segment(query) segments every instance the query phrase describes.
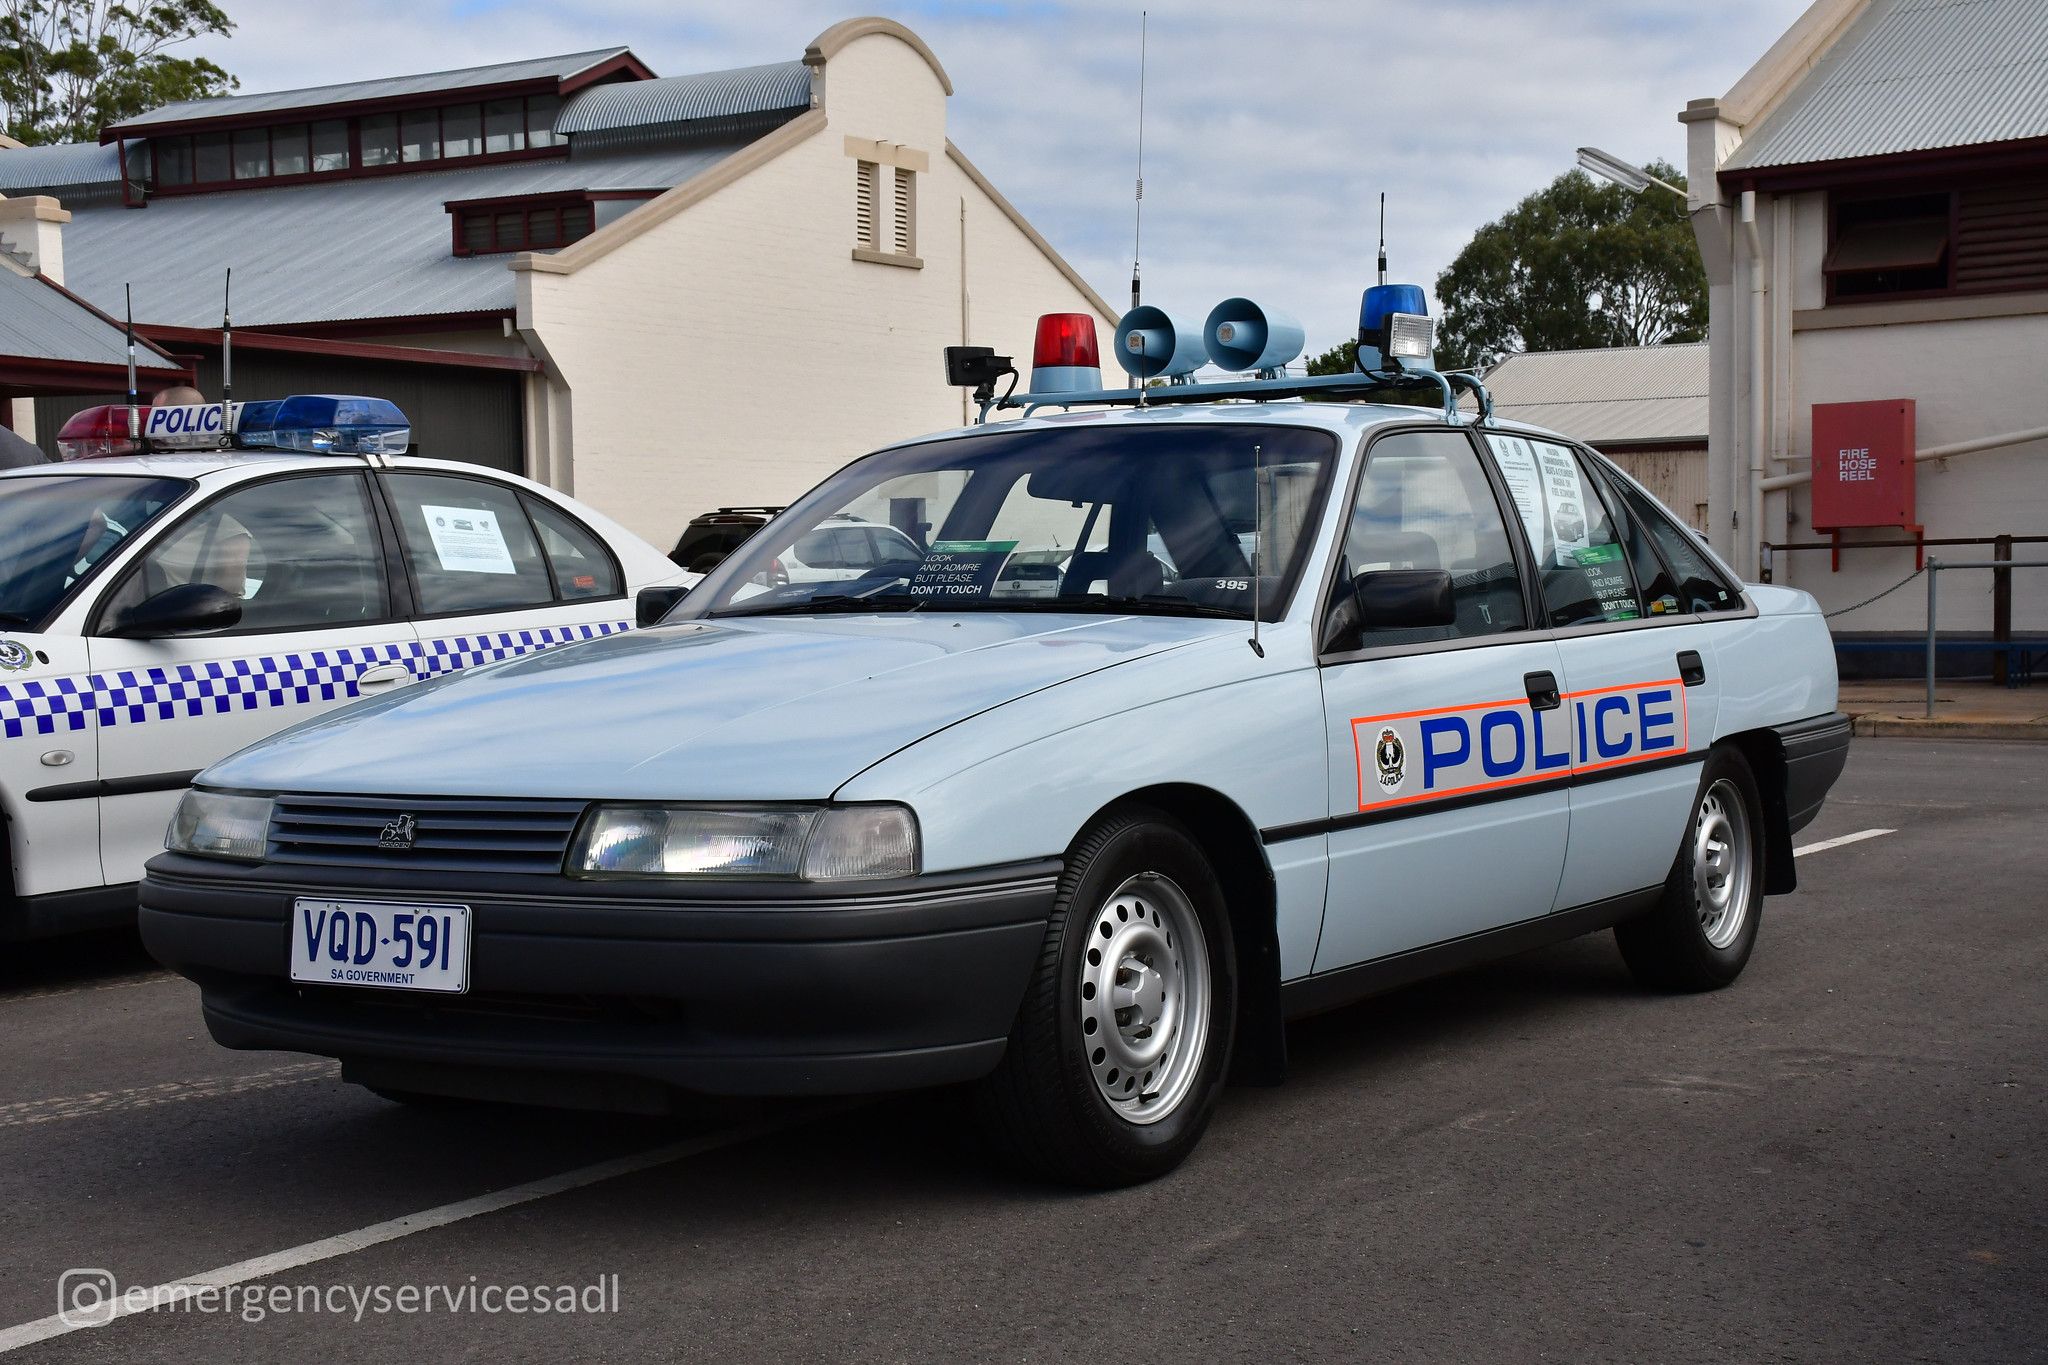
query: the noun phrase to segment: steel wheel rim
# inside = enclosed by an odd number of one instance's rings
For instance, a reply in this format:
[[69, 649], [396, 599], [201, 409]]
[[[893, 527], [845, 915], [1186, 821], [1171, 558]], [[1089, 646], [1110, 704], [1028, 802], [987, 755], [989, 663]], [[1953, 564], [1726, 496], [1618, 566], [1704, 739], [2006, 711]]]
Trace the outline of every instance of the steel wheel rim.
[[1701, 799], [1692, 834], [1691, 847], [1694, 902], [1702, 933], [1710, 947], [1726, 950], [1740, 936], [1748, 916], [1753, 865], [1753, 851], [1747, 806], [1734, 784], [1725, 778], [1714, 782]]
[[1154, 1124], [1172, 1114], [1191, 1092], [1206, 1048], [1211, 1002], [1207, 949], [1201, 923], [1187, 894], [1170, 879], [1156, 873], [1141, 873], [1126, 880], [1103, 902], [1089, 922], [1087, 946], [1081, 955], [1077, 996], [1083, 1056], [1099, 1094], [1119, 1117], [1138, 1125]]

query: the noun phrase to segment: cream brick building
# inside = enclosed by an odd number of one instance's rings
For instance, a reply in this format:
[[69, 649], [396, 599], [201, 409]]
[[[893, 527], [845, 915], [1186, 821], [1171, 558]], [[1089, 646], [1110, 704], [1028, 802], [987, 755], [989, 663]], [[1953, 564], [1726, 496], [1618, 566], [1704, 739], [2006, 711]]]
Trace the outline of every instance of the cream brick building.
[[[74, 216], [65, 233], [70, 287], [105, 309], [131, 280], [143, 334], [198, 361], [202, 387], [216, 379], [221, 274], [234, 267], [235, 397], [343, 387], [392, 396], [414, 416], [421, 452], [515, 468], [590, 502], [657, 543], [671, 543], [689, 517], [714, 506], [784, 502], [867, 449], [964, 421], [965, 394], [944, 386], [942, 347], [982, 343], [1027, 363], [1037, 315], [1055, 310], [1093, 313], [1106, 340], [1115, 314], [947, 137], [950, 79], [930, 47], [900, 23], [866, 17], [833, 25], [794, 60], [710, 75], [657, 78], [625, 48], [425, 76], [174, 105], [108, 129], [104, 146], [0, 150], [0, 192], [56, 196]], [[63, 418], [44, 398], [43, 434]]]

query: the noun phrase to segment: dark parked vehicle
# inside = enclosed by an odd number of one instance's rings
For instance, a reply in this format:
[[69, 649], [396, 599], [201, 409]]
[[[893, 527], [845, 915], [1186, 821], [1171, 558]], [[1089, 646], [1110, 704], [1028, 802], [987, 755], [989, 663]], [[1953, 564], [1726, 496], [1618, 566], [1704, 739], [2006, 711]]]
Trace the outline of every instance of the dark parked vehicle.
[[757, 530], [782, 509], [774, 507], [720, 508], [692, 519], [669, 556], [672, 562], [689, 572], [701, 574], [709, 571], [747, 540]]

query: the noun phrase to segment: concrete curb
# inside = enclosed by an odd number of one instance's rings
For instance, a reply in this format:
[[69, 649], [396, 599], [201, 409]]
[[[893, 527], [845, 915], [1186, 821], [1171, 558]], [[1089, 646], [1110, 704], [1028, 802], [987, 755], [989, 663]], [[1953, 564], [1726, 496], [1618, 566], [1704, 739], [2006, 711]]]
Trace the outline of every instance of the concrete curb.
[[2028, 721], [1965, 720], [1930, 719], [1872, 713], [1853, 716], [1853, 734], [1866, 737], [1905, 737], [2048, 742], [2048, 723]]

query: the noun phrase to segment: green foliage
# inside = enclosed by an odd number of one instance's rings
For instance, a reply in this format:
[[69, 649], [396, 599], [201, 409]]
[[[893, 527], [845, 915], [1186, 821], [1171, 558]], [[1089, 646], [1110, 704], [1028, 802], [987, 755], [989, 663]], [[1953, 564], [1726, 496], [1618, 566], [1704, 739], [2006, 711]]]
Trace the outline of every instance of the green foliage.
[[132, 5], [104, 0], [0, 0], [0, 131], [26, 144], [96, 141], [101, 128], [169, 102], [224, 94], [238, 86], [235, 78], [210, 60], [175, 56], [166, 50], [208, 34], [227, 35], [234, 25], [211, 0], [140, 0]]
[[[1707, 321], [1707, 282], [1682, 200], [1654, 185], [1637, 195], [1573, 169], [1499, 219], [1482, 227], [1438, 279], [1435, 292], [1443, 311], [1438, 340], [1438, 362], [1444, 369], [1488, 365], [1513, 352], [1658, 344], [1702, 339]], [[1653, 175], [1682, 187], [1685, 181], [1674, 168], [1658, 162], [1648, 168]]]
[[1307, 363], [1307, 373], [1312, 376], [1330, 375], [1349, 373], [1357, 367], [1357, 342], [1353, 339], [1344, 341], [1337, 346], [1309, 359]]

